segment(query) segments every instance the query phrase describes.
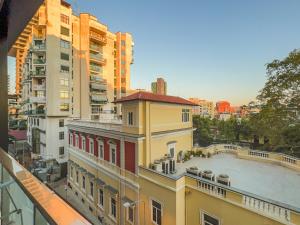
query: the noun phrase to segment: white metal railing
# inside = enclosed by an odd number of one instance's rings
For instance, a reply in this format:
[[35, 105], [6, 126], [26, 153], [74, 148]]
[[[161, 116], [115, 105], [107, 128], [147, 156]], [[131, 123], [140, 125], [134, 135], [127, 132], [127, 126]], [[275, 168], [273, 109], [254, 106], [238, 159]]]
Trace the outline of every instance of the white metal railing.
[[246, 207], [264, 214], [268, 215], [277, 219], [282, 220], [286, 222], [290, 222], [290, 210], [287, 209], [276, 205], [269, 202], [263, 201], [263, 200], [252, 197], [245, 195], [243, 195], [243, 205]]
[[38, 96], [34, 96], [30, 97], [30, 102], [43, 103], [47, 102], [46, 101], [46, 97], [44, 96], [36, 97]]
[[33, 89], [36, 90], [44, 90], [46, 87], [46, 85], [44, 84], [40, 85], [33, 85]]

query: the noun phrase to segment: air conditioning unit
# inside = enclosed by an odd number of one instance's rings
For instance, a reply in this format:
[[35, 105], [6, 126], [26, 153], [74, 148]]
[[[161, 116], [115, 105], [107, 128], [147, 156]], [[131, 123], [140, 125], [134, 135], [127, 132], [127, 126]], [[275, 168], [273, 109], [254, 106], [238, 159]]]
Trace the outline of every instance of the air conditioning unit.
[[165, 174], [169, 174], [170, 172], [170, 165], [168, 160], [164, 160], [166, 161], [162, 161], [162, 172]]
[[158, 172], [162, 172], [162, 164], [161, 160], [154, 160], [153, 168], [154, 166], [153, 170], [157, 171]]
[[231, 182], [229, 176], [226, 174], [221, 174], [217, 176], [216, 181], [216, 182], [224, 185], [229, 186], [231, 185]]
[[212, 181], [215, 181], [215, 176], [211, 170], [205, 170], [201, 172], [200, 171], [199, 176], [200, 176], [205, 179]]
[[172, 174], [176, 173], [175, 165], [175, 161], [172, 157], [172, 159], [169, 159], [170, 171], [171, 175]]
[[192, 167], [186, 168], [186, 172], [189, 174], [191, 174], [197, 176], [198, 176], [199, 172], [198, 167], [194, 166]]

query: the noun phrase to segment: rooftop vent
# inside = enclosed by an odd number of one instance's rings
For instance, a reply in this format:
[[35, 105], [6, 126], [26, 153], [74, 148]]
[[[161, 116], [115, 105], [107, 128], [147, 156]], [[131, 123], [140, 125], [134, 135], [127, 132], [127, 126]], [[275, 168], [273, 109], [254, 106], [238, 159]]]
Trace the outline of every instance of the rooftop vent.
[[216, 179], [217, 183], [224, 184], [222, 185], [230, 186], [231, 184], [229, 176], [226, 174], [222, 174], [218, 175]]

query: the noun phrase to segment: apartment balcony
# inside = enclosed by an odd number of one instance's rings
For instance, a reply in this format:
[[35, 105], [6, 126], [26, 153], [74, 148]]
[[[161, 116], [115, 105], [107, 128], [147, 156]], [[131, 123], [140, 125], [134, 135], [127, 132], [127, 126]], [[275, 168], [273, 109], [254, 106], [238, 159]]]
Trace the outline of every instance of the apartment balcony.
[[40, 85], [34, 85], [32, 86], [32, 90], [37, 90], [35, 91], [41, 90], [45, 90], [46, 89], [46, 85], [44, 84]]
[[102, 92], [107, 90], [107, 85], [105, 84], [92, 83], [90, 86], [90, 90], [93, 91], [101, 91]]
[[46, 45], [44, 44], [37, 44], [39, 45], [34, 45], [32, 46], [32, 50], [37, 51], [45, 51], [46, 49]]
[[90, 33], [90, 39], [94, 41], [103, 45], [105, 45], [107, 42], [107, 38], [105, 36], [92, 31]]
[[100, 66], [94, 65], [90, 65], [90, 71], [93, 72], [98, 73], [102, 72], [102, 68]]
[[33, 103], [46, 103], [46, 97], [45, 96], [41, 96], [37, 97], [38, 96], [34, 96], [30, 97], [30, 102]]
[[90, 44], [90, 50], [96, 52], [101, 52], [101, 46], [93, 44]]
[[107, 64], [106, 63], [106, 59], [103, 58], [102, 54], [90, 54], [90, 61], [91, 61], [98, 64], [103, 65]]
[[90, 98], [91, 104], [97, 104], [102, 105], [107, 103], [108, 101], [106, 94], [92, 94]]
[[46, 75], [46, 71], [44, 70], [37, 70], [39, 71], [34, 71], [30, 72], [30, 75], [33, 77], [45, 77]]
[[24, 112], [25, 115], [45, 115], [46, 111], [43, 109], [37, 109], [35, 110], [29, 110]]
[[1, 224], [21, 225], [46, 224], [73, 225], [71, 224], [86, 225], [90, 225], [92, 224], [83, 217], [63, 200], [36, 178], [13, 158], [0, 148], [0, 168], [1, 174], [0, 181], [1, 203], [0, 211], [1, 219]]
[[46, 63], [46, 59], [33, 59], [33, 64], [45, 64]]

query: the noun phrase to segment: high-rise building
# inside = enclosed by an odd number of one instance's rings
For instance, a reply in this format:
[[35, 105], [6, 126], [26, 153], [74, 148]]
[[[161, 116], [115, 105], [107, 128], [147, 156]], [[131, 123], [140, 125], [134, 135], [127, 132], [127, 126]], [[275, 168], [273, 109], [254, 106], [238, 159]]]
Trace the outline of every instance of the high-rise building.
[[66, 119], [70, 117], [97, 120], [117, 117], [121, 112], [120, 108], [112, 102], [123, 96], [130, 90], [130, 65], [133, 61], [132, 56], [133, 41], [130, 33], [113, 33], [109, 31], [107, 26], [99, 22], [96, 17], [86, 13], [81, 14], [77, 16], [72, 13], [71, 5], [66, 2], [58, 0], [49, 0], [44, 2], [31, 22], [31, 27], [23, 32], [29, 32], [27, 41], [23, 48], [24, 53], [21, 59], [16, 53], [16, 69], [22, 81], [16, 79], [16, 92], [22, 91], [22, 112], [28, 116], [28, 142], [34, 154], [45, 159], [55, 158], [60, 163], [66, 166], [67, 158], [65, 151], [65, 127]]
[[152, 82], [151, 87], [152, 93], [163, 95], [167, 95], [167, 82], [162, 78], [157, 78], [157, 81], [156, 82]]
[[214, 106], [212, 101], [203, 100], [198, 98], [189, 98], [188, 100], [194, 103], [195, 105], [192, 109], [192, 114], [195, 115], [199, 115], [205, 117], [209, 117], [213, 118], [214, 116]]

